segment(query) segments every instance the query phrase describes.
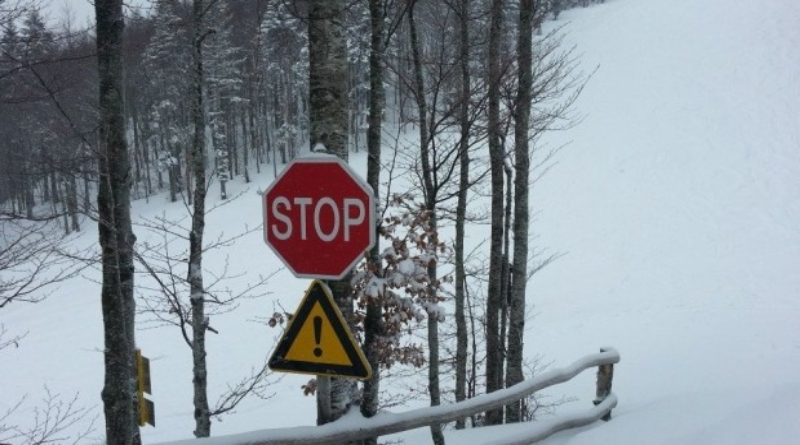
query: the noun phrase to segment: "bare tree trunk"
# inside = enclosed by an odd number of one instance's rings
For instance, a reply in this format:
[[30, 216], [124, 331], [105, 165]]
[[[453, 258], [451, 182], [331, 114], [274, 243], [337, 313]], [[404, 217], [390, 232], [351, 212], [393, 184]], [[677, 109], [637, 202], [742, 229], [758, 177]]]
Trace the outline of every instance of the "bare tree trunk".
[[105, 381], [102, 393], [106, 427], [106, 444], [111, 445], [127, 445], [137, 443], [139, 439], [138, 419], [136, 419], [136, 403], [134, 357], [134, 327], [135, 305], [133, 297], [133, 244], [135, 240], [132, 232], [130, 214], [130, 175], [131, 165], [125, 138], [123, 67], [123, 49], [124, 19], [121, 0], [96, 0], [95, 5], [99, 84], [100, 128], [99, 160], [98, 225], [102, 257], [102, 304], [105, 344], [104, 349]]
[[283, 80], [284, 84], [283, 92], [284, 94], [283, 113], [283, 124], [285, 131], [282, 145], [281, 146], [281, 158], [282, 164], [287, 164], [287, 154], [289, 151], [292, 138], [289, 129], [292, 121], [291, 116], [291, 95], [290, 91], [291, 85], [290, 81], [284, 76]]
[[231, 132], [227, 121], [224, 117], [227, 113], [218, 94], [213, 94], [210, 101], [211, 116], [209, 125], [211, 129], [212, 150], [215, 154], [215, 169], [220, 188], [220, 199], [223, 200], [227, 199], [227, 181], [232, 177], [231, 162], [231, 151], [232, 147], [230, 134]]
[[53, 207], [55, 208], [55, 205], [60, 203], [60, 195], [58, 191], [58, 183], [56, 173], [56, 169], [52, 162], [51, 158], [50, 169], [50, 175], [51, 195]]
[[70, 174], [67, 180], [67, 189], [65, 190], [67, 207], [70, 217], [72, 231], [80, 231], [77, 184], [75, 174]]
[[229, 164], [228, 168], [230, 169], [229, 178], [231, 178], [240, 174], [239, 166], [238, 143], [238, 138], [236, 130], [236, 119], [237, 107], [232, 104], [228, 104], [228, 107], [223, 108], [223, 112], [226, 117], [226, 143], [228, 152]]
[[[180, 178], [180, 170], [177, 165], [177, 160], [179, 156], [178, 149], [173, 147], [172, 143], [168, 142], [165, 130], [161, 129], [159, 132], [159, 140], [161, 144], [162, 152], [167, 153], [168, 155], [167, 173], [168, 177], [170, 198], [170, 202], [177, 202], [178, 185]], [[159, 168], [158, 178], [159, 176], [159, 188], [163, 187], [161, 171]]]
[[[502, 74], [499, 55], [504, 0], [492, 0], [488, 56], [488, 81], [489, 87], [488, 96], [488, 137], [491, 177], [491, 195], [490, 267], [488, 280], [486, 342], [487, 357], [486, 366], [487, 393], [502, 389], [502, 374], [503, 362], [499, 324], [499, 317], [502, 301], [500, 290], [502, 277], [503, 197], [503, 159], [504, 155], [500, 139], [500, 81]], [[493, 410], [486, 413], [486, 420], [489, 425], [501, 424], [503, 420], [502, 410]]]
[[[41, 174], [42, 188], [42, 202], [50, 202], [50, 196], [48, 178], [47, 174]], [[43, 148], [42, 151], [42, 159], [46, 159], [46, 155]], [[29, 175], [33, 174], [33, 172], [29, 171], [26, 173]], [[30, 169], [30, 167], [24, 164], [26, 169]]]
[[[513, 182], [513, 168], [508, 160], [509, 154], [506, 149], [505, 138], [503, 138], [501, 146], [504, 154], [504, 168], [506, 185], [505, 186], [505, 201], [503, 221], [503, 238], [500, 294], [501, 298], [500, 329], [500, 349], [504, 352], [503, 359], [507, 358], [507, 342], [510, 281], [511, 268], [510, 263], [510, 247], [513, 201], [514, 192], [512, 192]], [[504, 374], [502, 365], [499, 371], [501, 376]]]
[[84, 193], [83, 200], [83, 211], [85, 214], [89, 214], [91, 210], [90, 189], [90, 166], [84, 166], [82, 174], [83, 182], [83, 189]]
[[[383, 2], [379, 0], [369, 0], [370, 23], [372, 32], [369, 61], [370, 70], [369, 77], [370, 86], [369, 97], [369, 109], [367, 137], [368, 158], [367, 163], [367, 182], [373, 188], [376, 203], [380, 201], [381, 142], [383, 113], [385, 102], [383, 83], [384, 33], [384, 15]], [[379, 339], [383, 334], [382, 311], [382, 301], [370, 299], [367, 306], [364, 324], [364, 345], [365, 355], [373, 371], [371, 379], [364, 382], [361, 406], [361, 414], [368, 418], [378, 413], [380, 380]], [[379, 241], [376, 242], [370, 252], [370, 260], [378, 277], [383, 275]], [[363, 445], [377, 445], [377, 437], [363, 440]]]
[[[472, 354], [470, 364], [471, 378], [468, 383], [468, 388], [467, 397], [470, 398], [477, 396], [478, 368], [478, 331], [476, 325], [476, 317], [473, 310], [474, 306], [471, 300], [467, 289], [465, 287], [466, 295], [466, 306], [469, 313], [469, 320], [471, 329], [470, 334], [471, 343], [470, 344]], [[471, 415], [472, 424], [476, 425], [476, 415]]]
[[[344, 18], [345, 6], [343, 0], [310, 0], [309, 5], [309, 91], [310, 143], [313, 148], [318, 143], [325, 146], [328, 152], [337, 156], [346, 161], [348, 157], [347, 142], [347, 65], [344, 29]], [[329, 423], [341, 417], [355, 400], [357, 387], [354, 381], [343, 379], [331, 379], [329, 395], [318, 390], [318, 424]], [[329, 282], [333, 295], [346, 319], [353, 310], [351, 301], [352, 291], [349, 273], [343, 280]], [[287, 103], [292, 102], [289, 96]]]
[[[50, 195], [51, 193], [52, 198], [50, 202], [52, 214], [54, 215], [58, 215], [58, 210], [59, 196], [57, 183], [55, 177], [55, 173], [51, 173], [50, 176], [51, 190]], [[21, 200], [21, 206], [23, 203]]]
[[[193, 187], [192, 174], [193, 168], [196, 164], [193, 158], [194, 150], [194, 145], [186, 145], [184, 148], [185, 155], [184, 176], [183, 190], [186, 197], [187, 203], [189, 206], [193, 206], [193, 192], [192, 194]], [[193, 0], [193, 4], [199, 2], [202, 4], [203, 0]], [[178, 172], [175, 177], [180, 179], [180, 173]], [[175, 158], [178, 158], [177, 153], [176, 154]], [[196, 76], [196, 73], [192, 74]]]
[[62, 187], [57, 188], [57, 191], [59, 191], [60, 200], [62, 204], [62, 215], [64, 227], [65, 235], [69, 235], [71, 233], [69, 221], [69, 209], [67, 200], [68, 196], [68, 192], [66, 182], [63, 187], [63, 196], [61, 196]]
[[[261, 24], [263, 17], [261, 2], [255, 2], [256, 13], [255, 14], [255, 35], [253, 39], [253, 49], [251, 59], [251, 69], [248, 79], [248, 111], [250, 135], [256, 169], [256, 173], [260, 173], [260, 169], [262, 145], [259, 129], [256, 124], [256, 115], [258, 111], [258, 104], [257, 102], [260, 98], [258, 89], [261, 84], [261, 78], [259, 73], [261, 53]], [[250, 182], [249, 173], [247, 170], [247, 158], [245, 158], [245, 166], [246, 182]], [[263, 126], [268, 124], [262, 120]]]
[[33, 219], [33, 209], [35, 206], [34, 186], [33, 181], [26, 173], [23, 185], [24, 189], [24, 200], [26, 211], [26, 217]]
[[135, 148], [133, 149], [135, 166], [134, 171], [134, 181], [135, 199], [138, 199], [139, 188], [142, 181], [142, 168], [140, 155], [141, 153], [141, 143], [139, 123], [137, 108], [134, 104], [131, 108], [131, 121], [134, 139], [133, 143]]
[[345, 160], [348, 160], [347, 139], [347, 104], [346, 83], [347, 65], [344, 31], [344, 0], [310, 0], [309, 16], [310, 104], [310, 133], [312, 144], [321, 143], [332, 153]]
[[144, 166], [145, 186], [145, 197], [150, 196], [152, 193], [151, 168], [150, 149], [150, 144], [149, 142], [151, 134], [146, 125], [142, 130], [142, 154]]
[[[436, 192], [432, 177], [433, 173], [431, 167], [429, 147], [430, 139], [427, 122], [427, 109], [419, 41], [414, 16], [415, 0], [408, 9], [408, 18], [413, 62], [415, 94], [418, 111], [419, 124], [420, 155], [422, 167], [423, 185], [425, 192], [426, 209], [429, 213], [429, 221], [430, 229], [434, 234], [437, 228], [436, 207]], [[439, 377], [439, 353], [438, 320], [437, 315], [429, 312], [427, 329], [429, 354], [428, 373], [428, 388], [431, 406], [437, 406], [441, 404], [441, 399]], [[444, 445], [445, 441], [440, 425], [430, 425], [432, 439], [435, 445]], [[436, 262], [431, 262], [428, 268], [428, 273], [431, 285], [436, 281], [437, 271]]]
[[252, 137], [252, 132], [249, 132], [247, 121], [247, 110], [243, 105], [240, 110], [241, 125], [242, 131], [242, 144], [243, 166], [243, 170], [245, 183], [250, 183], [249, 166], [249, 147], [254, 146], [254, 140], [251, 138], [248, 142], [248, 135]]
[[[515, 176], [514, 236], [514, 244], [510, 306], [507, 370], [506, 379], [507, 385], [511, 386], [523, 381], [524, 377], [522, 366], [523, 358], [528, 252], [529, 208], [528, 198], [530, 161], [529, 150], [529, 129], [532, 92], [532, 36], [533, 20], [540, 2], [532, 0], [521, 0], [518, 30], [517, 56], [518, 62], [518, 90], [515, 102]], [[518, 422], [522, 420], [521, 406], [519, 401], [506, 407], [507, 422]]]
[[[470, 56], [469, 39], [469, 0], [460, 0], [459, 8], [460, 42], [461, 93], [460, 102], [460, 124], [461, 128], [459, 162], [460, 176], [456, 210], [455, 271], [455, 299], [456, 351], [455, 364], [456, 370], [455, 395], [456, 403], [466, 399], [466, 380], [468, 335], [466, 322], [465, 303], [466, 298], [465, 291], [466, 277], [464, 253], [465, 227], [466, 212], [469, 183], [469, 166], [470, 162], [469, 149], [470, 122], [469, 113], [471, 91], [469, 61]], [[458, 419], [456, 423], [456, 429], [465, 429], [465, 419]]]
[[[206, 189], [206, 154], [205, 131], [206, 123], [203, 99], [204, 70], [202, 56], [202, 46], [205, 36], [202, 32], [203, 14], [205, 6], [203, 0], [194, 0], [193, 5], [192, 98], [191, 114], [194, 125], [194, 133], [191, 151], [192, 168], [186, 168], [194, 172], [194, 193], [191, 231], [189, 237], [190, 246], [189, 257], [188, 281], [190, 285], [190, 299], [192, 310], [192, 343], [193, 363], [194, 415], [196, 426], [194, 433], [196, 437], [209, 437], [211, 427], [209, 406], [207, 392], [207, 372], [205, 338], [208, 322], [205, 312], [205, 291], [203, 282], [202, 261]], [[187, 183], [187, 194], [191, 197], [191, 193]]]
[[[254, 151], [253, 152], [255, 158], [254, 161], [256, 169], [256, 173], [260, 175], [260, 169], [262, 144], [259, 130], [257, 126], [255, 117], [257, 106], [255, 103], [255, 96], [251, 94], [251, 100], [248, 107], [249, 115], [249, 123], [251, 142]], [[247, 176], [245, 180], [249, 181], [249, 174], [245, 168]], [[245, 158], [245, 164], [247, 164], [247, 158]]]

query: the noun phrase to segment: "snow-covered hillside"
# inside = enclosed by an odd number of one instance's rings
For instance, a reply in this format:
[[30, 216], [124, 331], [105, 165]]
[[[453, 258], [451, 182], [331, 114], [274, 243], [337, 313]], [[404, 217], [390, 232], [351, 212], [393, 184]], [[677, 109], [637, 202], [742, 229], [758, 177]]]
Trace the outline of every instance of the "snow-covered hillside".
[[[535, 228], [541, 245], [568, 253], [534, 279], [530, 295], [536, 307], [527, 349], [562, 364], [586, 352], [586, 348], [608, 344], [617, 347], [623, 357], [614, 379], [620, 405], [612, 422], [552, 438], [546, 444], [791, 444], [800, 433], [800, 125], [800, 3], [787, 1], [707, 0], [617, 0], [592, 8], [567, 13], [569, 40], [577, 45], [585, 64], [600, 67], [576, 106], [588, 115], [584, 123], [565, 136], [575, 142], [559, 154], [559, 165], [533, 192], [532, 205], [542, 211]], [[593, 375], [569, 393], [584, 397], [588, 405]]]
[[[557, 434], [543, 443], [548, 445], [735, 444], [794, 444], [800, 436], [800, 49], [800, 4], [790, 0], [607, 0], [602, 4], [566, 12], [548, 28], [566, 23], [567, 43], [575, 44], [586, 72], [600, 66], [575, 106], [587, 118], [575, 129], [544, 138], [551, 147], [569, 143], [557, 156], [557, 165], [538, 183], [531, 196], [537, 245], [564, 255], [533, 278], [528, 290], [533, 316], [527, 325], [526, 353], [559, 367], [609, 344], [622, 354], [613, 385], [620, 402], [612, 421]], [[13, 419], [18, 423], [31, 422], [45, 385], [68, 400], [78, 392], [78, 405], [90, 408], [100, 426], [86, 443], [98, 443], [102, 433], [102, 329], [97, 272], [87, 271], [84, 277], [64, 284], [42, 304], [5, 307], [0, 320], [10, 332], [29, 332], [19, 346], [1, 351], [0, 409], [28, 394], [29, 398]], [[236, 312], [211, 319], [219, 334], [209, 337], [210, 396], [213, 401], [227, 386], [248, 373], [271, 351], [279, 332], [256, 321], [278, 310], [292, 311], [308, 284], [282, 269], [269, 282], [270, 295], [242, 302]], [[145, 444], [190, 437], [192, 428], [190, 352], [175, 328], [149, 326], [137, 332], [137, 342], [151, 361], [157, 428], [143, 428]], [[212, 435], [315, 423], [314, 398], [302, 396], [300, 387], [308, 378], [288, 375], [274, 385], [273, 399], [246, 401], [235, 413], [212, 425]], [[243, 196], [207, 217], [209, 239], [220, 233], [233, 235], [261, 223], [261, 205], [257, 193], [272, 180], [271, 166], [248, 187], [238, 181], [230, 184], [231, 194], [242, 190]], [[230, 275], [244, 273], [237, 286], [282, 267], [257, 230], [209, 257], [208, 266], [222, 269], [228, 255]], [[595, 376], [590, 371], [569, 383], [547, 390], [547, 395], [577, 397], [578, 401], [560, 407], [562, 414], [590, 407]], [[185, 207], [160, 196], [133, 203], [138, 220], [185, 215]], [[450, 443], [463, 445], [491, 444], [496, 432], [486, 429], [446, 433]], [[413, 445], [431, 443], [427, 428], [393, 436]], [[97, 242], [92, 226], [72, 241], [76, 247]], [[159, 239], [138, 228], [139, 243], [157, 243]], [[364, 153], [352, 156], [356, 168], [364, 171]]]
[[[531, 205], [540, 212], [535, 226], [539, 245], [566, 254], [534, 278], [528, 294], [534, 305], [525, 351], [561, 366], [603, 344], [617, 347], [623, 359], [615, 370], [614, 390], [620, 401], [612, 421], [558, 434], [541, 443], [548, 445], [644, 444], [719, 445], [795, 444], [800, 436], [800, 56], [800, 4], [791, 1], [703, 0], [607, 0], [605, 4], [564, 13], [569, 42], [575, 44], [585, 67], [600, 66], [576, 105], [587, 117], [583, 123], [566, 134], [547, 139], [552, 145], [573, 141], [558, 154], [558, 164], [533, 191]], [[594, 374], [588, 373], [575, 381], [547, 391], [551, 396], [578, 396], [581, 401], [562, 407], [562, 413], [591, 407]], [[455, 444], [489, 444], [497, 434], [490, 429], [449, 435]], [[427, 431], [418, 431], [410, 443], [429, 443]]]

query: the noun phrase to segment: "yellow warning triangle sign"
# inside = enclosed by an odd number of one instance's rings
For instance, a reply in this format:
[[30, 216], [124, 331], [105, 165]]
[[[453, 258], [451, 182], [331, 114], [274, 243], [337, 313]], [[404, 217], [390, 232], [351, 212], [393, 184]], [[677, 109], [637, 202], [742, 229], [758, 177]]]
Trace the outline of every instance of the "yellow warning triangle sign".
[[294, 316], [269, 361], [269, 367], [274, 371], [302, 373], [361, 379], [369, 379], [371, 375], [371, 368], [359, 346], [353, 337], [327, 286], [322, 281], [314, 280], [309, 287]]

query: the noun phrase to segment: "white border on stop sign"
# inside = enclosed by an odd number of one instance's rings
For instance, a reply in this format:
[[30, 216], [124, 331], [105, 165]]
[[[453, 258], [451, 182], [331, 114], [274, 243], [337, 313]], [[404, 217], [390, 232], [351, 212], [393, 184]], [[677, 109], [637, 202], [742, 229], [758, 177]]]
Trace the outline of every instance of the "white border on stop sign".
[[361, 253], [338, 275], [330, 275], [298, 273], [286, 260], [281, 254], [268, 240], [267, 206], [266, 201], [267, 195], [295, 163], [316, 163], [327, 164], [336, 163], [368, 194], [367, 213], [367, 218], [369, 226], [369, 244], [363, 251], [369, 250], [376, 243], [376, 208], [374, 192], [372, 187], [342, 159], [334, 155], [323, 153], [312, 152], [293, 158], [264, 191], [261, 195], [263, 224], [262, 234], [264, 241], [294, 275], [299, 278], [327, 279], [336, 280], [343, 278], [363, 258]]

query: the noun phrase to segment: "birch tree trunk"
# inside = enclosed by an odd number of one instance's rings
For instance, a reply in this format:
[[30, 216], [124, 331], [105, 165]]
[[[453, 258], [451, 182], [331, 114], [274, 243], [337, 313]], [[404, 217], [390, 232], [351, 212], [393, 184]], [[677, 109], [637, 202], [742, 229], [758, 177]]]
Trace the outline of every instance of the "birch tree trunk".
[[[518, 63], [518, 89], [515, 101], [515, 139], [514, 143], [515, 161], [515, 197], [513, 230], [514, 241], [509, 316], [508, 349], [506, 383], [511, 386], [524, 380], [522, 365], [523, 356], [527, 274], [529, 218], [529, 205], [528, 200], [530, 158], [529, 153], [529, 132], [532, 79], [532, 39], [533, 17], [537, 12], [534, 7], [540, 2], [532, 0], [521, 0], [518, 27], [517, 59]], [[521, 422], [521, 401], [506, 406], [507, 422]]]
[[135, 303], [133, 297], [133, 244], [135, 240], [131, 227], [130, 206], [131, 164], [125, 138], [123, 79], [123, 49], [124, 19], [121, 0], [97, 0], [95, 4], [99, 84], [99, 102], [100, 112], [99, 147], [98, 224], [100, 245], [102, 250], [102, 308], [104, 328], [104, 352], [105, 378], [102, 394], [106, 427], [106, 444], [111, 445], [129, 445], [139, 442], [139, 432], [136, 405], [134, 358], [134, 329]]
[[[309, 96], [310, 140], [311, 148], [319, 143], [325, 146], [328, 152], [348, 161], [347, 139], [347, 66], [344, 21], [345, 4], [343, 0], [310, 0], [309, 5]], [[330, 379], [330, 394], [324, 394], [325, 384], [319, 386], [317, 393], [318, 413], [317, 423], [321, 425], [335, 420], [342, 416], [355, 400], [357, 386], [353, 380], [341, 379]], [[333, 295], [346, 319], [353, 311], [351, 300], [352, 288], [349, 274], [341, 280], [329, 282]]]
[[[501, 289], [502, 277], [503, 205], [503, 149], [500, 138], [500, 81], [502, 75], [500, 53], [500, 43], [504, 0], [492, 0], [488, 56], [488, 140], [490, 161], [491, 185], [490, 267], [488, 280], [486, 342], [487, 359], [486, 364], [486, 391], [491, 392], [502, 389], [503, 361], [502, 340], [499, 329], [499, 319], [502, 303]], [[503, 413], [502, 409], [486, 412], [486, 422], [490, 425], [500, 424], [503, 420]]]

